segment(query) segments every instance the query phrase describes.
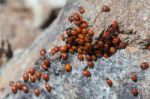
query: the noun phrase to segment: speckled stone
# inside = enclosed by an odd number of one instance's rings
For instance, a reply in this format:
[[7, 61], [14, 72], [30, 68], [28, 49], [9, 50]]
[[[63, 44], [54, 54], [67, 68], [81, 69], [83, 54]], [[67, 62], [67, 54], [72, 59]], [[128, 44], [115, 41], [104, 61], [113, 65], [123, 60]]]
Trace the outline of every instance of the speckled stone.
[[[79, 6], [83, 6], [86, 10], [87, 13], [83, 16], [88, 20], [91, 25], [96, 15], [100, 10], [103, 4], [109, 5], [111, 9], [110, 13], [104, 13], [98, 18], [96, 23], [94, 26], [94, 30], [96, 34], [99, 34], [106, 26], [110, 25], [112, 20], [114, 19], [118, 21], [121, 30], [128, 31], [132, 29], [137, 32], [134, 34], [126, 34], [126, 39], [131, 42], [127, 48], [122, 50], [118, 50], [114, 55], [107, 59], [102, 58], [98, 59], [95, 63], [95, 67], [89, 70], [92, 76], [88, 78], [83, 77], [82, 71], [85, 66], [86, 62], [84, 61], [82, 62], [77, 59], [77, 55], [70, 55], [69, 60], [65, 61], [56, 62], [56, 64], [52, 64], [50, 70], [49, 68], [50, 78], [49, 82], [53, 88], [51, 93], [46, 93], [43, 89], [39, 98], [42, 99], [149, 99], [150, 85], [150, 69], [144, 71], [140, 69], [140, 65], [144, 60], [150, 64], [150, 52], [144, 49], [140, 49], [145, 45], [144, 39], [150, 39], [150, 12], [149, 14], [150, 6], [150, 0], [69, 0], [57, 19], [43, 34], [38, 37], [32, 45], [24, 52], [19, 56], [14, 57], [11, 61], [0, 70], [0, 77], [1, 81], [0, 83], [0, 87], [3, 85], [6, 89], [0, 97], [3, 99], [36, 99], [33, 93], [26, 94], [19, 92], [18, 94], [14, 95], [11, 93], [7, 84], [11, 80], [19, 80], [22, 75], [32, 63], [33, 65], [36, 60], [35, 66], [39, 64], [40, 59], [36, 58], [40, 49], [44, 47], [49, 51], [52, 46], [57, 45], [62, 45], [65, 43], [59, 39], [59, 34], [62, 34], [66, 27], [74, 26], [68, 22], [67, 18], [72, 12], [77, 11]], [[64, 72], [64, 64], [69, 62], [72, 66], [72, 72], [70, 73]], [[139, 95], [135, 98], [130, 92], [133, 87], [137, 87], [139, 90]], [[133, 73], [137, 73], [138, 80], [136, 83], [131, 80], [129, 76]], [[30, 87], [37, 87], [43, 88], [44, 81], [42, 81], [33, 85], [29, 83]], [[113, 82], [113, 86], [110, 88], [106, 83], [106, 78], [109, 77]], [[51, 57], [49, 53], [47, 53], [47, 57]], [[123, 37], [124, 33], [119, 36]], [[4, 77], [6, 74], [8, 78]], [[138, 37], [138, 39], [134, 38]]]

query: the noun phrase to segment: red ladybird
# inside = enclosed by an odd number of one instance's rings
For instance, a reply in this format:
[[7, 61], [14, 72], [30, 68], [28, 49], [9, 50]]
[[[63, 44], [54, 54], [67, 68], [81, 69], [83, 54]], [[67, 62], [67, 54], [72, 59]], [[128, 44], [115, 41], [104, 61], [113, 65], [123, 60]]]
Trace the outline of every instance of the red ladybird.
[[117, 21], [114, 20], [112, 23], [112, 28], [118, 30], [119, 28]]
[[40, 71], [39, 71], [35, 73], [36, 79], [39, 79], [37, 80], [41, 79], [41, 77], [42, 75]]
[[40, 90], [36, 88], [34, 91], [34, 94], [38, 97], [40, 94]]
[[23, 79], [26, 83], [29, 79], [29, 75], [30, 74], [26, 73], [23, 75]]
[[40, 51], [40, 55], [43, 56], [46, 54], [46, 51], [47, 50], [43, 49]]
[[68, 54], [67, 53], [63, 53], [62, 52], [61, 57], [63, 60], [67, 60], [68, 58]]
[[136, 74], [132, 74], [131, 77], [131, 79], [135, 82], [137, 82], [137, 78]]
[[119, 43], [119, 48], [123, 49], [126, 48], [127, 44], [128, 43], [122, 42]]
[[115, 47], [110, 47], [110, 52], [111, 54], [115, 54], [117, 50]]
[[86, 57], [87, 62], [88, 61], [91, 61], [92, 60], [92, 56], [87, 54]]
[[149, 64], [146, 62], [142, 62], [140, 66], [142, 70], [145, 70], [149, 68]]
[[34, 67], [32, 67], [29, 69], [29, 73], [32, 75], [34, 75], [35, 70]]
[[79, 11], [81, 14], [85, 13], [85, 9], [83, 7], [79, 7]]
[[34, 83], [36, 81], [36, 77], [34, 76], [30, 76], [30, 81]]
[[49, 75], [47, 74], [43, 74], [43, 80], [48, 81], [49, 81]]
[[115, 37], [112, 41], [113, 44], [115, 45], [119, 44], [121, 40], [120, 39], [119, 37]]
[[60, 51], [62, 49], [58, 46], [55, 46], [54, 49], [56, 53]]
[[94, 32], [92, 30], [88, 29], [88, 33], [90, 36], [94, 36]]
[[111, 88], [113, 84], [113, 83], [111, 79], [107, 78], [106, 77], [106, 82]]
[[82, 54], [78, 54], [78, 58], [81, 62], [82, 61], [84, 60], [84, 56]]
[[43, 62], [43, 64], [49, 67], [50, 65], [50, 61], [47, 59], [46, 58]]
[[78, 34], [81, 33], [82, 29], [79, 27], [77, 27], [76, 30]]
[[69, 22], [73, 22], [73, 20], [74, 20], [72, 16], [69, 16], [68, 18]]
[[138, 89], [134, 88], [132, 88], [131, 92], [133, 96], [138, 96]]
[[79, 21], [80, 19], [80, 15], [78, 13], [74, 13], [72, 16], [75, 21]]
[[109, 12], [110, 10], [109, 6], [105, 5], [102, 7], [102, 11], [105, 12]]
[[21, 82], [18, 81], [16, 84], [17, 88], [20, 90], [22, 89], [22, 85]]
[[81, 23], [80, 27], [83, 28], [88, 28], [88, 23], [86, 22], [82, 22], [84, 23]]
[[52, 87], [47, 83], [45, 85], [45, 89], [49, 92], [51, 92]]
[[48, 70], [48, 66], [44, 64], [42, 66], [43, 70], [46, 70], [44, 71]]
[[71, 64], [67, 64], [65, 65], [65, 69], [67, 72], [71, 72], [72, 68]]
[[86, 77], [91, 77], [91, 75], [90, 71], [86, 70], [83, 70], [83, 75]]
[[109, 38], [111, 36], [110, 33], [111, 32], [106, 31], [108, 32], [104, 32], [103, 37], [105, 38]]
[[18, 90], [16, 85], [13, 85], [12, 87], [12, 91], [15, 95], [16, 94]]
[[28, 93], [29, 91], [29, 89], [27, 85], [23, 85], [22, 88], [22, 90], [25, 92], [23, 93]]
[[51, 49], [51, 54], [53, 55], [57, 54], [56, 53], [55, 49]]
[[87, 66], [91, 68], [95, 67], [94, 66], [94, 62], [92, 61], [87, 61]]

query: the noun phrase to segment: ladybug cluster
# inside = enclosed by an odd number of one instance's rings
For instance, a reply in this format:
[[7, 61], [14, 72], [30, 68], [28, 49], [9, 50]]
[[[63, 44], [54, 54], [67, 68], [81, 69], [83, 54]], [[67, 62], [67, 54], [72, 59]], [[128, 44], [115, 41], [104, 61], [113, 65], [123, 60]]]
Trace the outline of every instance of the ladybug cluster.
[[41, 93], [39, 88], [35, 88], [33, 89], [29, 88], [28, 84], [27, 83], [29, 82], [34, 84], [36, 82], [40, 82], [38, 81], [44, 80], [45, 82], [44, 88], [47, 92], [51, 92], [52, 87], [51, 86], [48, 82], [49, 80], [49, 75], [47, 71], [50, 66], [51, 65], [50, 60], [45, 57], [46, 51], [45, 49], [42, 49], [40, 52], [41, 59], [42, 57], [44, 60], [42, 63], [41, 68], [39, 70], [35, 70], [35, 68], [33, 66], [29, 68], [29, 70], [28, 71], [24, 73], [23, 77], [23, 81], [25, 82], [16, 81], [18, 82], [15, 83], [11, 81], [9, 84], [11, 87], [13, 93], [15, 94], [19, 91], [24, 91], [22, 92], [26, 93], [30, 92], [31, 89], [37, 97], [40, 96]]
[[[79, 60], [82, 61], [86, 61], [87, 63], [82, 73], [84, 77], [90, 77], [91, 75], [90, 71], [87, 69], [94, 68], [94, 61], [96, 62], [98, 58], [105, 57], [103, 58], [108, 58], [112, 55], [116, 53], [117, 50], [126, 48], [127, 44], [120, 39], [118, 35], [120, 32], [118, 24], [115, 20], [106, 28], [101, 32], [103, 33], [98, 36], [100, 37], [94, 38], [94, 32], [92, 29], [92, 27], [96, 21], [97, 17], [99, 16], [101, 12], [109, 12], [110, 8], [109, 7], [105, 5], [102, 9], [101, 11], [96, 17], [94, 21], [93, 25], [89, 25], [89, 23], [83, 18], [82, 14], [86, 13], [85, 12], [85, 10], [83, 7], [79, 7], [79, 12], [76, 12], [72, 14], [72, 15], [68, 17], [69, 22], [75, 24], [75, 27], [71, 27], [66, 29], [64, 34], [61, 36], [63, 41], [65, 42], [65, 45], [61, 46], [55, 46], [55, 47], [51, 49], [51, 55], [55, 57], [55, 54], [59, 52], [60, 54], [60, 59], [65, 60], [69, 59], [69, 54], [76, 54]], [[47, 58], [45, 54], [46, 54], [46, 50], [42, 49], [40, 52], [40, 56], [43, 60], [39, 69], [35, 69], [35, 67], [31, 67], [28, 71], [24, 73], [23, 78], [23, 83], [19, 81], [18, 80], [15, 84], [14, 82], [10, 82], [9, 84], [11, 87], [13, 93], [15, 94], [19, 91], [24, 91], [22, 92], [27, 93], [31, 91], [32, 89], [36, 97], [40, 96], [41, 92], [39, 88], [29, 88], [28, 83], [29, 82], [33, 83], [43, 80], [45, 81], [45, 88], [44, 88], [47, 92], [51, 92], [52, 86], [48, 83], [49, 79], [49, 74], [48, 70], [51, 66], [51, 64], [53, 61], [53, 59]], [[149, 68], [149, 64], [147, 62], [143, 62], [140, 66], [141, 70], [145, 70]], [[65, 71], [67, 72], [71, 72], [72, 68], [71, 64], [67, 63], [65, 65]], [[130, 77], [133, 82], [137, 82], [138, 80], [137, 75], [132, 73]], [[106, 78], [106, 82], [110, 88], [113, 86], [113, 82], [110, 78]], [[131, 93], [134, 96], [138, 96], [138, 89], [136, 88], [132, 88]]]
[[[65, 45], [60, 47], [57, 46], [55, 47], [51, 50], [51, 54], [54, 55], [58, 52], [62, 53], [61, 54], [60, 57], [62, 58], [60, 59], [66, 60], [68, 59], [69, 53], [75, 54], [76, 53], [79, 60], [82, 61], [86, 60], [87, 63], [85, 68], [83, 71], [83, 75], [86, 77], [90, 77], [91, 75], [91, 74], [88, 70], [88, 68], [93, 68], [94, 66], [94, 61], [97, 61], [98, 58], [103, 57], [107, 58], [116, 53], [117, 49], [121, 49], [125, 48], [127, 44], [121, 40], [118, 36], [119, 32], [120, 32], [119, 29], [118, 23], [115, 21], [111, 22], [113, 23], [105, 29], [100, 37], [96, 39], [94, 39], [94, 32], [88, 22], [83, 18], [82, 14], [86, 13], [85, 12], [85, 10], [83, 7], [79, 7], [79, 12], [76, 12], [72, 14], [72, 15], [68, 17], [69, 22], [75, 24], [75, 27], [70, 27], [65, 30], [65, 34], [63, 34], [62, 39], [65, 43]], [[111, 9], [107, 6], [105, 6], [102, 8], [102, 12], [109, 12], [110, 10]], [[66, 69], [67, 67], [66, 71], [71, 71], [71, 65], [66, 64]]]

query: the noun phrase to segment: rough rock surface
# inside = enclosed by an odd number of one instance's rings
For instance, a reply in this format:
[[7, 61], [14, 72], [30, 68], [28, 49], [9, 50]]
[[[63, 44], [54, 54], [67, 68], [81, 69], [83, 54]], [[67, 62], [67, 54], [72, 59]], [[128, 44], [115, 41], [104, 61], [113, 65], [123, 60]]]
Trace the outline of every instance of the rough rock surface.
[[[7, 40], [7, 39], [11, 42], [13, 49], [14, 50], [18, 48], [25, 48], [30, 45], [31, 42], [40, 34], [41, 30], [36, 28], [33, 29], [31, 25], [34, 18], [33, 19], [33, 14], [31, 9], [26, 7], [23, 2], [19, 2], [16, 0], [7, 0], [7, 2], [3, 4], [0, 4], [0, 36], [0, 41], [3, 40]], [[29, 40], [26, 40], [27, 39]]]
[[[60, 45], [64, 43], [60, 40], [59, 36], [66, 28], [71, 26], [67, 20], [67, 17], [73, 12], [77, 10], [79, 6], [83, 6], [88, 13], [83, 16], [86, 17], [89, 23], [92, 23], [96, 15], [104, 4], [109, 5], [111, 9], [110, 13], [105, 14], [101, 14], [94, 26], [94, 29], [96, 34], [100, 33], [102, 29], [110, 24], [113, 19], [117, 20], [122, 30], [129, 31], [132, 29], [137, 32], [134, 34], [129, 34], [119, 35], [127, 41], [131, 42], [127, 48], [122, 50], [117, 51], [117, 53], [108, 59], [100, 58], [95, 64], [94, 69], [90, 69], [91, 74], [92, 74], [91, 78], [86, 78], [81, 74], [83, 69], [86, 63], [78, 61], [76, 55], [70, 55], [70, 59], [68, 61], [72, 64], [73, 68], [72, 72], [68, 73], [64, 72], [64, 62], [57, 62], [58, 65], [53, 65], [49, 71], [51, 75], [49, 83], [53, 86], [53, 91], [49, 94], [43, 91], [39, 99], [149, 99], [150, 95], [149, 96], [150, 88], [150, 70], [142, 71], [140, 67], [141, 62], [146, 61], [150, 64], [150, 51], [143, 49], [141, 49], [144, 44], [144, 40], [149, 40], [150, 30], [149, 24], [150, 22], [150, 12], [149, 14], [150, 6], [150, 1], [148, 0], [115, 0], [72, 0], [68, 0], [68, 2], [63, 10], [55, 21], [50, 27], [45, 30], [45, 33], [41, 34], [35, 41], [26, 51], [15, 57], [7, 64], [0, 70], [0, 88], [3, 89], [0, 95], [1, 99], [30, 99], [37, 99], [32, 92], [26, 95], [21, 92], [15, 95], [12, 94], [8, 85], [9, 81], [13, 80], [15, 81], [20, 80], [25, 70], [26, 71], [29, 66], [34, 64], [37, 59], [39, 52], [40, 48], [46, 48], [48, 52], [53, 45]], [[132, 87], [137, 87], [139, 90], [139, 96], [135, 97], [131, 95], [130, 91]], [[136, 73], [138, 77], [138, 83], [133, 83], [130, 78], [130, 73]], [[112, 88], [109, 88], [105, 81], [107, 77], [111, 78], [114, 84]], [[30, 84], [31, 87], [37, 87], [35, 86], [43, 87], [44, 82], [40, 82], [34, 86]], [[55, 75], [58, 70], [59, 75]], [[50, 58], [50, 54], [46, 54], [49, 56]], [[134, 38], [138, 37], [138, 39]]]

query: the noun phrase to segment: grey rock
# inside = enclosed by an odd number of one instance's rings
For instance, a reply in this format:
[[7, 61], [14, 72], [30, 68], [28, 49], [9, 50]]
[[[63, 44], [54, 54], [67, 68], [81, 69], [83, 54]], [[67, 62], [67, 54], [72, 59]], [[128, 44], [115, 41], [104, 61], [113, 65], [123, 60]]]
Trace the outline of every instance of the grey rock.
[[[69, 0], [57, 19], [51, 26], [47, 28], [44, 33], [39, 36], [35, 41], [26, 51], [15, 57], [7, 64], [1, 68], [0, 73], [0, 77], [1, 81], [0, 87], [6, 87], [5, 91], [0, 94], [2, 94], [0, 97], [3, 99], [37, 99], [32, 92], [26, 95], [20, 92], [14, 96], [10, 91], [10, 87], [6, 84], [11, 80], [22, 80], [20, 78], [27, 69], [37, 61], [35, 66], [40, 64], [38, 62], [42, 59], [35, 59], [38, 57], [38, 53], [41, 48], [46, 48], [48, 52], [46, 56], [50, 57], [49, 50], [55, 45], [62, 45], [65, 43], [59, 39], [59, 35], [63, 33], [65, 29], [72, 26], [67, 20], [67, 17], [72, 13], [77, 10], [79, 6], [83, 6], [86, 10], [87, 13], [84, 16], [89, 22], [91, 24], [99, 10], [104, 4], [109, 5], [111, 9], [110, 13], [103, 13], [98, 19], [94, 27], [95, 33], [100, 33], [106, 26], [110, 25], [112, 20], [114, 19], [118, 21], [121, 29], [125, 31], [133, 29], [137, 34], [126, 35], [130, 37], [126, 39], [133, 42], [135, 38], [131, 36], [140, 37], [135, 42], [130, 44], [126, 49], [118, 50], [116, 54], [107, 59], [101, 58], [95, 63], [95, 67], [93, 69], [89, 69], [92, 75], [89, 79], [82, 76], [82, 70], [85, 66], [85, 62], [81, 62], [77, 59], [77, 55], [70, 55], [69, 60], [65, 61], [56, 62], [56, 64], [52, 64], [49, 70], [50, 75], [50, 79], [49, 83], [53, 86], [52, 93], [47, 93], [42, 88], [42, 95], [38, 98], [43, 99], [149, 99], [150, 95], [149, 96], [150, 88], [150, 69], [143, 71], [140, 68], [141, 62], [145, 61], [150, 64], [150, 52], [147, 50], [141, 49], [142, 44], [139, 42], [146, 38], [146, 39], [150, 39], [149, 37], [150, 33], [149, 32], [150, 28], [149, 26], [150, 20], [150, 16], [149, 12], [150, 8], [150, 1], [148, 0], [115, 0], [100, 0], [102, 1], [88, 0], [85, 1], [81, 0]], [[64, 72], [64, 64], [69, 61], [73, 67], [72, 72], [68, 73]], [[133, 87], [137, 87], [139, 90], [139, 95], [135, 98], [130, 92]], [[29, 84], [32, 88], [37, 87], [43, 88], [44, 81], [42, 81], [34, 84], [30, 83]], [[134, 83], [130, 78], [131, 73], [136, 73], [138, 77], [138, 82]], [[106, 83], [106, 78], [108, 77], [113, 80], [113, 85], [111, 89]]]

